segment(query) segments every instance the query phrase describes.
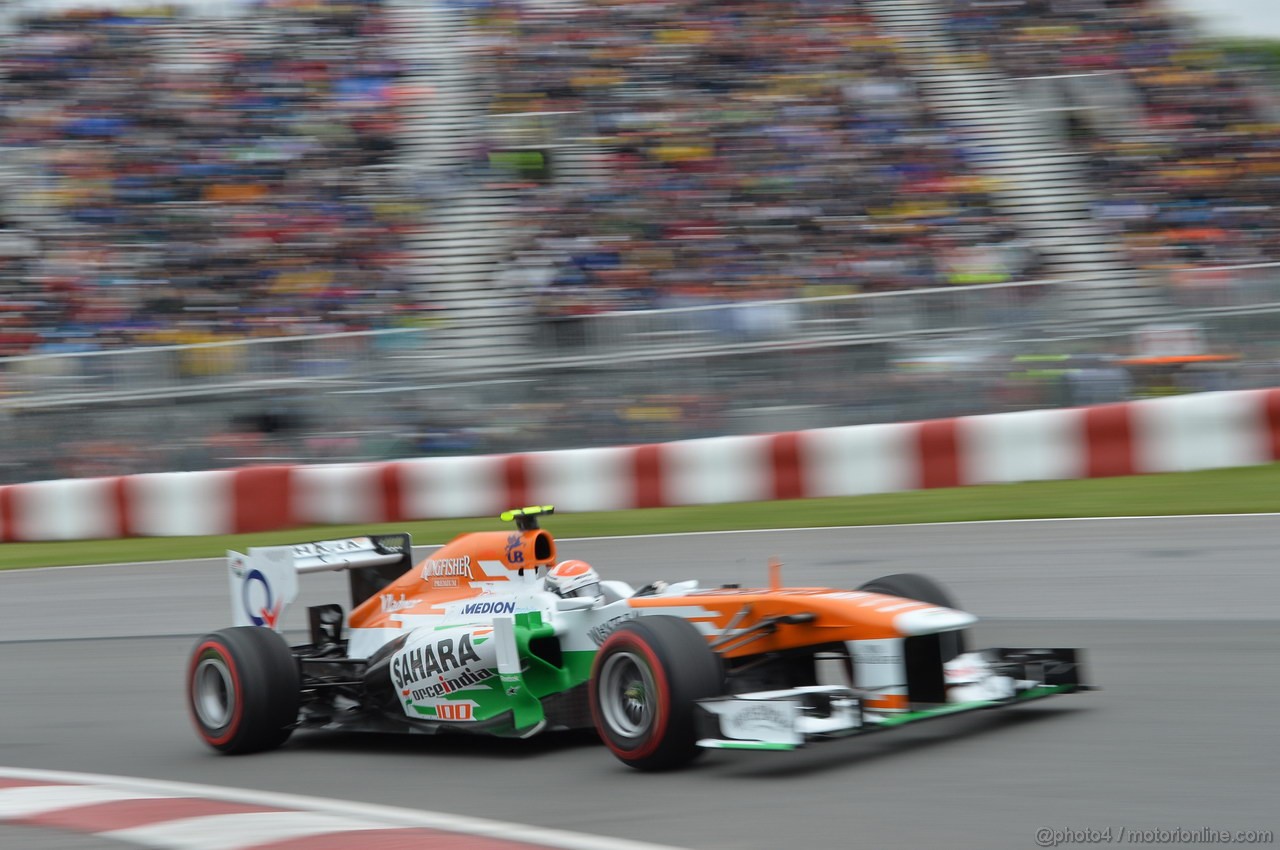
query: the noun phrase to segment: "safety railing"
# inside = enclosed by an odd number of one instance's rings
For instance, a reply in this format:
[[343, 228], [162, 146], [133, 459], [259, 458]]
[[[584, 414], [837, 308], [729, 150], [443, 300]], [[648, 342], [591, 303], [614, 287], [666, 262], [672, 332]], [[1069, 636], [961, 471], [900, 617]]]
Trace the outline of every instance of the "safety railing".
[[646, 353], [698, 353], [727, 348], [754, 349], [772, 346], [831, 346], [916, 336], [966, 335], [977, 332], [1062, 324], [1072, 319], [1061, 281], [1034, 281], [944, 288], [758, 301], [711, 301], [694, 298], [670, 299], [674, 306], [659, 310], [606, 312], [587, 315], [562, 315], [549, 320], [551, 340], [560, 353], [604, 357], [628, 357]]
[[[1280, 264], [1265, 263], [1239, 266], [1170, 270], [1161, 273], [1165, 293], [1174, 309], [1186, 313], [1206, 315], [1255, 311], [1270, 311], [1280, 309]], [[1211, 238], [1213, 234], [1205, 232], [1204, 237]]]
[[306, 385], [335, 388], [395, 374], [403, 354], [422, 351], [428, 330], [415, 328], [351, 333], [101, 350], [46, 353], [0, 358], [0, 407], [79, 405], [98, 401], [137, 400], [263, 392]]
[[[354, 391], [375, 384], [541, 371], [559, 364], [591, 365], [741, 352], [834, 348], [886, 341], [946, 344], [947, 339], [980, 336], [1008, 341], [1089, 335], [1101, 321], [1075, 293], [1072, 280], [1047, 280], [893, 292], [757, 301], [700, 302], [690, 298], [664, 309], [531, 318], [527, 348], [478, 358], [469, 354], [467, 324], [443, 322], [432, 327], [95, 351], [33, 354], [0, 358], [0, 408], [78, 405], [102, 401], [264, 393], [302, 387], [326, 391]], [[1107, 335], [1145, 322], [1208, 319], [1217, 315], [1262, 314], [1280, 311], [1280, 263], [1164, 273], [1160, 313], [1108, 319]]]

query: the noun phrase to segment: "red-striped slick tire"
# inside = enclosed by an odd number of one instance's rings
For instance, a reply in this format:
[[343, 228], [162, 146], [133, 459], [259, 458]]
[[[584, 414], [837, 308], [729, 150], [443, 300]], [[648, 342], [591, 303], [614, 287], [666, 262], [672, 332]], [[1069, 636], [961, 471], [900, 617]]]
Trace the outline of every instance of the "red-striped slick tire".
[[281, 636], [269, 629], [253, 626], [226, 628], [201, 638], [192, 653], [187, 676], [187, 695], [190, 712], [200, 737], [211, 747], [227, 754], [253, 753], [278, 747], [290, 736], [298, 715], [301, 691], [300, 670], [288, 645]]
[[690, 623], [677, 617], [654, 615], [628, 621], [609, 636], [595, 658], [589, 689], [590, 701], [595, 727], [608, 748], [625, 764], [643, 770], [669, 769], [689, 763], [701, 753], [697, 745], [696, 700], [723, 694], [724, 674], [720, 658], [709, 648], [706, 638]]

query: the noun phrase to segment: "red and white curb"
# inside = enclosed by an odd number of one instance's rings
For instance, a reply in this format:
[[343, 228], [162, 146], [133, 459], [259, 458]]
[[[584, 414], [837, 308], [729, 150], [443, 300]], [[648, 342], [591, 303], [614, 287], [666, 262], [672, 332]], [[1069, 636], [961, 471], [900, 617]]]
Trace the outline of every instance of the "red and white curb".
[[859, 425], [759, 435], [736, 435], [656, 444], [329, 465], [281, 465], [40, 481], [0, 486], [0, 542], [237, 534], [317, 525], [395, 523], [414, 520], [493, 516], [515, 505], [551, 504], [568, 513], [860, 495], [1009, 482], [1070, 480], [1256, 465], [1280, 461], [1280, 393], [1279, 389], [1194, 394], [1090, 407], [1023, 411], [917, 422]]
[[529, 848], [565, 848], [569, 850], [675, 850], [660, 845], [441, 813], [286, 794], [114, 776], [0, 767], [0, 824], [49, 828], [91, 835], [160, 850], [431, 850], [525, 850]]

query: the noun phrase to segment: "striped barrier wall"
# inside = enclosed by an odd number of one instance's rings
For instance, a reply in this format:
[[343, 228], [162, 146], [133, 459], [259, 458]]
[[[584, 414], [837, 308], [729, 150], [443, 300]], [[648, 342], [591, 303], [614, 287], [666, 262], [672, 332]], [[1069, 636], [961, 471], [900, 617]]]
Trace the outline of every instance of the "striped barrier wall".
[[34, 482], [0, 487], [0, 538], [3, 542], [241, 533], [319, 524], [351, 524], [494, 515], [512, 506], [545, 502], [575, 512], [867, 494], [990, 483], [1090, 478], [1253, 465], [1280, 459], [1280, 389], [1198, 394], [1094, 407], [1015, 412], [919, 422], [851, 426], [767, 435], [722, 437], [650, 445], [332, 465], [284, 465]]

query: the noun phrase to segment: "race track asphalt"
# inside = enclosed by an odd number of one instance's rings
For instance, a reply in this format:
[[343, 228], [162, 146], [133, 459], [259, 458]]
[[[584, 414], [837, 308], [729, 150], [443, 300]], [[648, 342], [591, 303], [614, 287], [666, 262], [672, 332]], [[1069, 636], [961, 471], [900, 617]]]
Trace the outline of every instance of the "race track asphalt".
[[[1280, 829], [1275, 796], [1280, 750], [1274, 710], [1280, 690], [1280, 516], [886, 527], [561, 541], [560, 555], [589, 559], [607, 575], [641, 584], [656, 578], [763, 584], [768, 556], [782, 557], [786, 583], [853, 587], [875, 576], [911, 570], [928, 573], [948, 584], [964, 607], [985, 618], [974, 636], [978, 645], [1085, 646], [1090, 677], [1105, 689], [1002, 711], [957, 717], [785, 754], [713, 753], [680, 774], [643, 775], [624, 768], [587, 734], [550, 735], [528, 741], [300, 734], [278, 752], [239, 758], [218, 757], [198, 742], [187, 719], [182, 690], [185, 659], [197, 635], [226, 625], [229, 612], [224, 567], [212, 561], [0, 573], [0, 765], [118, 774], [317, 795], [456, 813], [694, 848], [858, 847], [1032, 848], [1038, 829]], [[288, 624], [297, 627], [305, 604], [345, 599], [341, 576], [308, 576]]]

